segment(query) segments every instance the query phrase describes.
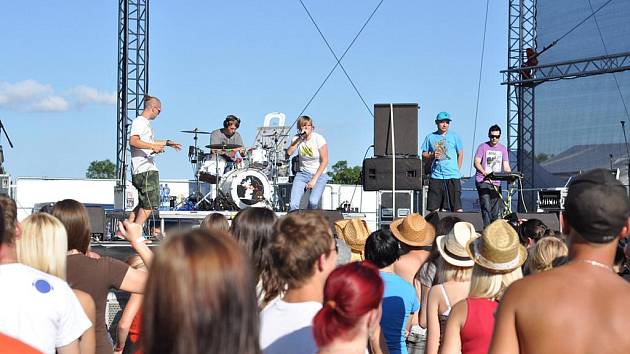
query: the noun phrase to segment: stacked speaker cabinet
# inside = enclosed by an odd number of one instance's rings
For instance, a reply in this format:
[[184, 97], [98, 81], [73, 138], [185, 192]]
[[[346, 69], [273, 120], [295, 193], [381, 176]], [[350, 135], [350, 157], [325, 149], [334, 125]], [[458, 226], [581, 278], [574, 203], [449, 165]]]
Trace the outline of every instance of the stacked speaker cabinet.
[[420, 193], [416, 191], [406, 190], [396, 190], [395, 195], [395, 211], [393, 208], [393, 195], [392, 191], [377, 191], [377, 222], [380, 228], [387, 228], [394, 219], [404, 217], [412, 213], [419, 213], [420, 200]]
[[393, 128], [391, 110], [390, 104], [374, 104], [374, 111], [375, 115], [374, 122], [374, 155], [377, 157], [394, 155], [394, 150], [392, 146], [392, 129], [394, 134], [395, 156], [418, 156], [418, 103], [404, 103], [402, 104], [393, 104]]

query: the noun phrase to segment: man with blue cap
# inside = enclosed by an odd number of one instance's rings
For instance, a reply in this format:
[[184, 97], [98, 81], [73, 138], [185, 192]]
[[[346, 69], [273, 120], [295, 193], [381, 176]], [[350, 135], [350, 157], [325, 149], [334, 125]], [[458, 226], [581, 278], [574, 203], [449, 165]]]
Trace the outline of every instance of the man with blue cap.
[[453, 132], [449, 132], [449, 128], [451, 120], [449, 112], [439, 112], [436, 117], [435, 121], [437, 130], [427, 135], [421, 147], [423, 159], [431, 161], [429, 186], [427, 198], [427, 210], [432, 211], [442, 210], [455, 211], [459, 212], [463, 211], [461, 203], [461, 184], [460, 180], [461, 176], [460, 171], [463, 160], [463, 145], [459, 136]]

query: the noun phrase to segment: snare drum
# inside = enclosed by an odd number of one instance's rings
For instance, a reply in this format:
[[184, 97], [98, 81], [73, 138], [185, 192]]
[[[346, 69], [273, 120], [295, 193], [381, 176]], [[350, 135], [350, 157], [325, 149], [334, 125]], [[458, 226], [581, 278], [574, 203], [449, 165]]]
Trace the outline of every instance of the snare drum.
[[272, 197], [271, 186], [267, 177], [260, 171], [256, 169], [248, 168], [247, 169], [233, 170], [227, 173], [222, 179], [219, 185], [219, 189], [225, 197], [242, 209], [250, 207], [267, 207]]
[[220, 177], [224, 175], [224, 171], [226, 166], [226, 161], [220, 157], [217, 159], [213, 156], [205, 160], [204, 160], [198, 172], [199, 180], [204, 182], [211, 183], [216, 183], [216, 178], [217, 174]]

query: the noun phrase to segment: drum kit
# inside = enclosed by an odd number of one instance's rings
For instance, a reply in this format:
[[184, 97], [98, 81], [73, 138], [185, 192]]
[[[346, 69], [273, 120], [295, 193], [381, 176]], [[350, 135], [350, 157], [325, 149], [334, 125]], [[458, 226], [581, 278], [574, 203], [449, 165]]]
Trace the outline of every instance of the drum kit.
[[[206, 150], [199, 148], [198, 143], [199, 135], [210, 135], [210, 132], [195, 129], [181, 131], [182, 133], [193, 134], [194, 145], [189, 147], [189, 159], [195, 172], [196, 191], [187, 199], [195, 204], [193, 210], [239, 210], [250, 207], [266, 207], [283, 212], [285, 206], [281, 203], [278, 193], [278, 182], [283, 179], [288, 181], [289, 171], [289, 162], [285, 155], [285, 151], [283, 147], [284, 139], [287, 135], [275, 134], [271, 137], [270, 144], [258, 144], [246, 149], [242, 145], [230, 144], [215, 144], [205, 145]], [[205, 194], [200, 191], [209, 190]]]

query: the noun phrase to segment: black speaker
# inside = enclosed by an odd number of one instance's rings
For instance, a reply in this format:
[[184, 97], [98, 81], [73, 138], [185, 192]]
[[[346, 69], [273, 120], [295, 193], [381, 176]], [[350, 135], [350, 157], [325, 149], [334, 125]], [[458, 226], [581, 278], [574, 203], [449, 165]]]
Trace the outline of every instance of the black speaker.
[[[367, 159], [363, 160], [362, 181], [364, 191], [392, 190], [392, 162], [391, 158], [380, 157]], [[410, 158], [396, 158], [396, 164], [395, 181], [397, 190], [422, 190], [422, 163], [421, 159], [408, 157]]]
[[[418, 103], [406, 103], [404, 104], [393, 104], [394, 119], [394, 139], [396, 151], [396, 155], [401, 155], [418, 156]], [[374, 123], [374, 156], [389, 156], [393, 155], [391, 139], [392, 134], [390, 104], [374, 104], [374, 111], [375, 116]]]
[[330, 210], [315, 209], [311, 210], [295, 210], [290, 213], [317, 213], [324, 216], [327, 220], [330, 228], [333, 234], [333, 235], [337, 236], [334, 224], [336, 221], [344, 219], [343, 215], [341, 211], [335, 210]]
[[435, 227], [437, 232], [444, 231], [442, 232], [446, 232], [449, 230], [440, 230], [439, 224], [444, 218], [449, 217], [457, 217], [463, 221], [468, 222], [474, 225], [476, 231], [481, 233], [484, 229], [483, 220], [480, 212], [454, 212], [436, 211], [427, 215], [425, 219]]
[[558, 232], [560, 231], [560, 224], [558, 216], [556, 213], [517, 213], [518, 218], [519, 220], [524, 219], [537, 219], [541, 221], [551, 230]]
[[105, 232], [105, 211], [103, 207], [97, 206], [86, 206], [87, 211], [90, 222], [91, 230], [91, 236], [100, 239], [98, 240], [103, 240]]

